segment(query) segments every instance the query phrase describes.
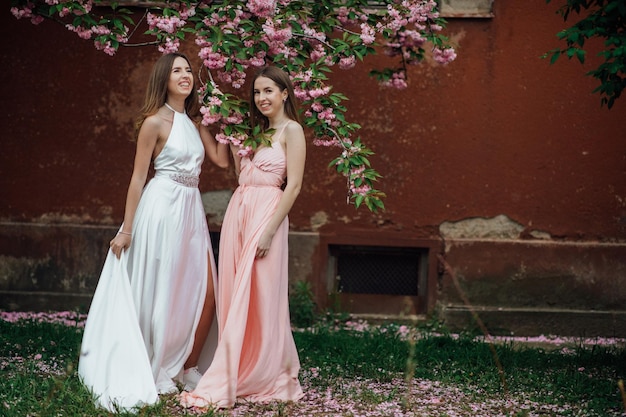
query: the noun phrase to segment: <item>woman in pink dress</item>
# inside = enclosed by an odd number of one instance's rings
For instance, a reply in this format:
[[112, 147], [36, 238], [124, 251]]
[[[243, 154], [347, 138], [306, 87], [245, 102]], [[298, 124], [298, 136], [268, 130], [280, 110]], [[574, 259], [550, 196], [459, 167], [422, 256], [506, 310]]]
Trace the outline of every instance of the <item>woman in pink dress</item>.
[[216, 290], [217, 318], [219, 329], [219, 340], [212, 363], [192, 392], [180, 394], [183, 406], [204, 408], [211, 406], [218, 408], [232, 407], [237, 398], [261, 402], [274, 400], [294, 401], [304, 396], [298, 378], [300, 363], [291, 331], [288, 302], [288, 214], [301, 189], [306, 153], [305, 137], [296, 108], [292, 82], [285, 72], [275, 67], [265, 67], [252, 80], [251, 109], [251, 127], [260, 126], [263, 133], [273, 129], [270, 145], [261, 145], [253, 155], [241, 157], [232, 149], [240, 183], [229, 203], [222, 226], [218, 268], [220, 280]]

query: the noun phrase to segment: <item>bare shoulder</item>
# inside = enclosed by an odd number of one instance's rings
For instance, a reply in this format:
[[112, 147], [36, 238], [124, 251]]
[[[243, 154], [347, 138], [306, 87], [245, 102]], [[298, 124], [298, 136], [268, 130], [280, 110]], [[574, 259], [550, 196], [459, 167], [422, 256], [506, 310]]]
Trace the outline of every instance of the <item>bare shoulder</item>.
[[295, 121], [291, 121], [286, 125], [285, 130], [285, 135], [284, 135], [286, 142], [300, 141], [304, 141], [304, 132], [303, 127], [299, 123]]
[[163, 126], [164, 122], [161, 116], [157, 113], [149, 116], [144, 120], [141, 126], [140, 132], [142, 131], [148, 133], [152, 133], [159, 132]]
[[143, 122], [139, 131], [138, 138], [138, 143], [142, 143], [146, 146], [159, 146], [158, 144], [163, 142], [168, 135], [167, 133], [171, 128], [171, 124], [164, 115], [163, 115], [158, 112], [147, 117]]
[[142, 125], [142, 130], [146, 130], [148, 132], [153, 134], [155, 133], [162, 137], [167, 137], [172, 126], [173, 122], [173, 115], [169, 112], [164, 112], [162, 108], [157, 112], [147, 117], [144, 121]]
[[159, 124], [161, 126], [169, 126], [173, 124], [174, 118], [174, 112], [168, 109], [163, 105], [157, 112], [147, 118], [153, 119], [153, 123]]
[[303, 127], [298, 123], [292, 120], [285, 128], [285, 133], [283, 136], [284, 146], [285, 152], [289, 155], [288, 160], [294, 161], [299, 161], [304, 159], [306, 152], [306, 142]]

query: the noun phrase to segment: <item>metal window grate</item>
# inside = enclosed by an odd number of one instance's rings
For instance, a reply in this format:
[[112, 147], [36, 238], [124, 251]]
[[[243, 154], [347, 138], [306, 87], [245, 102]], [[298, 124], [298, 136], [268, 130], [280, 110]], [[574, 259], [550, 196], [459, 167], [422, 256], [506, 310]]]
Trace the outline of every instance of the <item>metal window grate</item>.
[[417, 296], [422, 290], [420, 283], [420, 277], [423, 270], [423, 263], [427, 256], [427, 250], [422, 248], [390, 247], [358, 246], [337, 245], [328, 247], [335, 261], [335, 290], [341, 293], [364, 294], [396, 295]]

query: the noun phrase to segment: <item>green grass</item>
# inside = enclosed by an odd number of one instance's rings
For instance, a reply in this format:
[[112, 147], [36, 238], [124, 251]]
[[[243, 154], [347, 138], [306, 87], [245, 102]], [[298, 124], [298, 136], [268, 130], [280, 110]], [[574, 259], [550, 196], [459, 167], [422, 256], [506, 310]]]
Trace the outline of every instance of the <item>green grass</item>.
[[[532, 415], [595, 416], [619, 416], [625, 412], [617, 382], [626, 378], [626, 349], [613, 346], [574, 346], [571, 354], [558, 350], [521, 347], [505, 343], [493, 345], [477, 341], [469, 335], [432, 334], [428, 328], [415, 328], [412, 333], [416, 337], [411, 343], [397, 333], [398, 326], [391, 325], [358, 331], [340, 324], [325, 322], [294, 333], [302, 364], [301, 379], [307, 396], [301, 404], [238, 405], [239, 415], [274, 415], [278, 416], [315, 415], [355, 416], [360, 413], [370, 416], [386, 415], [385, 407], [396, 407], [403, 415], [476, 416], [476, 407], [487, 406], [493, 415], [528, 416]], [[0, 416], [14, 417], [81, 416], [106, 416], [110, 414], [94, 408], [89, 394], [80, 384], [76, 375], [76, 366], [82, 332], [80, 328], [51, 323], [40, 323], [29, 320], [11, 323], [0, 320]], [[138, 415], [156, 417], [190, 415], [177, 404], [174, 396], [168, 396], [156, 406], [141, 409]], [[228, 411], [209, 412], [205, 416], [230, 415]], [[541, 413], [539, 406], [548, 406], [549, 410]], [[429, 399], [435, 405], [423, 405]]]
[[[590, 347], [577, 346], [572, 354], [564, 354], [560, 351], [535, 348], [514, 347], [510, 344], [490, 345], [475, 341], [469, 336], [457, 338], [437, 335], [424, 337], [414, 344], [414, 377], [467, 387], [471, 391], [479, 388], [482, 394], [490, 395], [507, 394], [521, 395], [536, 401], [557, 404], [586, 403], [589, 411], [600, 415], [611, 410], [619, 412], [622, 402], [617, 385], [618, 380], [626, 378], [626, 350], [622, 348], [594, 346]], [[394, 372], [405, 372], [410, 349], [409, 344], [387, 332], [374, 331], [365, 333], [345, 331], [334, 332], [323, 330], [316, 333], [302, 333], [296, 336], [296, 342], [307, 365], [322, 367], [329, 382], [333, 376], [375, 378], [382, 381], [390, 379]], [[503, 367], [500, 373], [498, 363]]]

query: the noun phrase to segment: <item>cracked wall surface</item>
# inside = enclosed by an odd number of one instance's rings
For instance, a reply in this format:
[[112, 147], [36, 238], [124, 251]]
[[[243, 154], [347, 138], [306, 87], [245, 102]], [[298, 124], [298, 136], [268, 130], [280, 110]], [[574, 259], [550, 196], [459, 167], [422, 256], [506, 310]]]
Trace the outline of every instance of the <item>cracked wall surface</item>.
[[486, 238], [501, 239], [516, 239], [520, 237], [520, 233], [524, 230], [524, 226], [505, 215], [501, 214], [492, 218], [482, 218], [478, 217], [465, 219], [453, 222], [448, 221], [444, 222], [440, 225], [440, 230], [441, 234], [444, 239], [482, 239]]

